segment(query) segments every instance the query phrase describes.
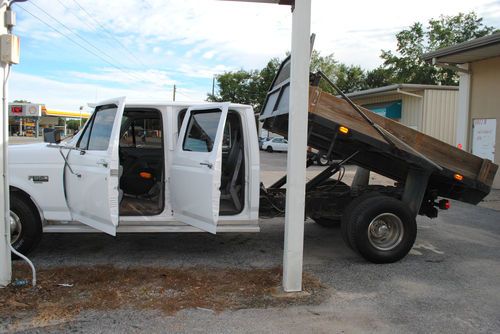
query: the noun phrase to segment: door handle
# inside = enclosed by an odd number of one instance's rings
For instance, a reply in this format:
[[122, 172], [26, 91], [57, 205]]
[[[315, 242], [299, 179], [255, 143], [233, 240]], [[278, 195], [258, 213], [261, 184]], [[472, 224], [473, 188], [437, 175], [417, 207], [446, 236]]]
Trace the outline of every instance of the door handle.
[[213, 164], [206, 162], [201, 162], [200, 165], [202, 165], [206, 166], [210, 169], [214, 168], [213, 167]]
[[98, 165], [100, 165], [106, 168], [108, 167], [108, 162], [103, 159], [99, 160], [95, 163]]

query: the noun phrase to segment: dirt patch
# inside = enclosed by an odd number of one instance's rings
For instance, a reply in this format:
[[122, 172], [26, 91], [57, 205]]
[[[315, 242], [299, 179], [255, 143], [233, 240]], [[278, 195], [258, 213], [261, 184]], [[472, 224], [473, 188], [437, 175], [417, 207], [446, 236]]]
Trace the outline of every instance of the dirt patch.
[[[216, 313], [225, 310], [232, 310], [248, 308], [282, 307], [287, 305], [316, 304], [323, 300], [325, 290], [319, 281], [309, 274], [304, 274], [304, 290], [308, 293], [289, 298], [276, 298], [275, 293], [281, 282], [281, 268], [251, 270], [210, 268], [158, 268], [150, 267], [118, 268], [111, 266], [97, 266], [95, 267], [71, 267], [38, 269], [38, 285], [35, 289], [30, 286], [16, 287], [10, 286], [0, 291], [0, 323], [9, 323], [15, 327], [16, 319], [31, 320], [33, 325], [37, 327], [71, 320], [83, 310], [110, 310], [122, 308], [152, 309], [161, 310], [168, 314], [174, 314], [183, 309], [198, 309]], [[23, 266], [15, 265], [13, 277], [30, 277], [30, 273]]]

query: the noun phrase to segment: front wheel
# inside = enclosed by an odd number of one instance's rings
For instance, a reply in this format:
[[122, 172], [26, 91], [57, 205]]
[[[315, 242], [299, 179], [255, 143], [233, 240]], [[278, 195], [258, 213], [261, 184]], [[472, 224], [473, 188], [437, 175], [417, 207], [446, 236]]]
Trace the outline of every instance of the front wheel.
[[[11, 244], [15, 250], [25, 255], [34, 249], [41, 239], [42, 235], [42, 226], [39, 214], [34, 204], [24, 197], [15, 193], [10, 193], [10, 224]], [[17, 258], [14, 255], [13, 258]]]
[[416, 238], [417, 230], [416, 221], [414, 216], [406, 204], [399, 200], [388, 196], [379, 195], [368, 197], [358, 203], [347, 218], [349, 220], [343, 222], [350, 246], [367, 260], [374, 263], [390, 263], [398, 261], [407, 255], [413, 246]]
[[268, 146], [266, 149], [267, 152], [272, 153], [273, 151], [273, 150], [272, 146]]

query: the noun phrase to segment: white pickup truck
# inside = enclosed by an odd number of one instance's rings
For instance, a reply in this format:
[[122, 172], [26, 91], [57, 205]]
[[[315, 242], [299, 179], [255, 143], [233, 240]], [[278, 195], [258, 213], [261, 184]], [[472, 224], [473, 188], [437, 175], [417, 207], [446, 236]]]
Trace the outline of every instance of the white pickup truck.
[[[226, 103], [205, 103], [198, 105], [179, 103], [125, 103], [125, 97], [100, 102], [82, 130], [71, 139], [59, 142], [54, 135], [44, 143], [9, 147], [9, 166], [11, 210], [11, 243], [23, 254], [34, 248], [44, 232], [104, 232], [114, 236], [120, 232], [259, 232], [258, 218], [282, 216], [285, 210], [286, 175], [267, 188], [260, 184], [259, 165], [259, 148], [254, 111], [251, 106]], [[492, 163], [356, 106], [346, 97], [342, 100], [321, 91], [315, 78], [310, 91], [308, 145], [324, 153], [329, 165], [306, 184], [305, 215], [326, 228], [341, 224], [340, 231], [346, 244], [369, 261], [377, 263], [394, 262], [404, 257], [413, 246], [417, 234], [416, 215], [437, 217], [438, 211], [450, 208], [448, 198], [476, 205], [489, 193], [498, 166]], [[267, 130], [288, 137], [289, 57], [280, 67], [263, 105], [260, 118]], [[369, 183], [371, 170], [396, 181], [393, 187]], [[350, 186], [342, 181], [345, 163], [356, 164], [358, 169]], [[307, 166], [314, 164], [310, 157]]]

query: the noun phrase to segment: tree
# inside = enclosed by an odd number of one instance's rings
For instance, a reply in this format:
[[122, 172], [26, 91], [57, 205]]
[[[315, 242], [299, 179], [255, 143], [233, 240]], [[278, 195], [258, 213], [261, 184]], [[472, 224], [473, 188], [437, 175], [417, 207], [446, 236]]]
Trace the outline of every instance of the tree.
[[[322, 56], [318, 51], [314, 50], [311, 59], [311, 72], [321, 71], [339, 87], [343, 91], [347, 93], [367, 88], [366, 87], [366, 72], [359, 66], [342, 64], [336, 61], [333, 54], [330, 54], [326, 56]], [[338, 94], [329, 84], [324, 81], [320, 81], [320, 88], [325, 91], [334, 94]]]
[[208, 94], [208, 101], [230, 101], [236, 103], [248, 104], [253, 106], [256, 112], [260, 112], [260, 109], [280, 65], [280, 60], [277, 58], [272, 58], [262, 70], [253, 70], [247, 71], [242, 69], [237, 71], [227, 72], [216, 77], [217, 85], [218, 89], [216, 95]]
[[[75, 131], [80, 129], [80, 120], [68, 120], [66, 123], [67, 128]], [[84, 118], [81, 122], [82, 126], [88, 120]]]
[[[442, 84], [449, 85], [455, 85], [459, 82], [455, 71], [434, 66], [424, 61], [422, 57], [424, 53], [490, 34], [494, 31], [493, 27], [485, 26], [475, 13], [471, 12], [467, 14], [461, 13], [455, 16], [442, 16], [438, 19], [431, 19], [426, 30], [421, 23], [415, 23], [407, 29], [403, 30], [396, 35], [397, 41], [396, 54], [391, 51], [383, 50], [381, 56], [384, 61], [383, 67], [373, 74], [370, 79], [384, 80], [388, 78], [394, 83]], [[383, 72], [389, 70], [389, 74]]]

